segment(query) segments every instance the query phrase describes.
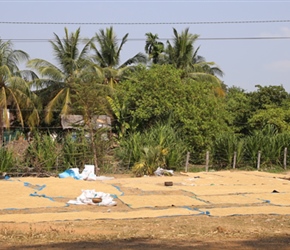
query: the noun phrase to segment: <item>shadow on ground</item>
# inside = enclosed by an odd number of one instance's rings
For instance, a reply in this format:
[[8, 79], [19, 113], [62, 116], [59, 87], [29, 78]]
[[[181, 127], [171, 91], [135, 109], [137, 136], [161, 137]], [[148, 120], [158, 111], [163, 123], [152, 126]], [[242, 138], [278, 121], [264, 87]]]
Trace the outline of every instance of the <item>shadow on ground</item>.
[[54, 243], [46, 244], [30, 245], [12, 246], [4, 248], [0, 248], [0, 249], [13, 250], [25, 250], [48, 249], [60, 250], [67, 249], [71, 250], [82, 249], [92, 250], [95, 249], [110, 250], [114, 249], [123, 250], [147, 250], [166, 249], [187, 250], [198, 249], [202, 250], [227, 249], [252, 250], [262, 249], [285, 250], [290, 249], [290, 237], [274, 237], [272, 238], [267, 238], [252, 240], [227, 240], [226, 238], [218, 240], [214, 242], [209, 239], [207, 242], [201, 241], [197, 241], [186, 238], [186, 239], [178, 241], [165, 239], [161, 240], [138, 238], [127, 240], [103, 241], [90, 241], [68, 242]]

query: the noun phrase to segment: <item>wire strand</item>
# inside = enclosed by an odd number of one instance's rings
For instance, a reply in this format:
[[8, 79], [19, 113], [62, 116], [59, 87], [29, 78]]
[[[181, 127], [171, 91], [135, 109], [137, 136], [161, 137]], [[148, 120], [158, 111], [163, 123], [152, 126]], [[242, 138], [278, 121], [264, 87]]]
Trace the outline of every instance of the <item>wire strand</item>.
[[[200, 37], [195, 40], [199, 40], [208, 41], [229, 40], [285, 40], [290, 39], [290, 37], [289, 36], [285, 37], [277, 36], [274, 36], [270, 37]], [[19, 42], [24, 43], [28, 43], [32, 42], [37, 43], [49, 42], [54, 40], [53, 38], [51, 39], [40, 39], [12, 38], [2, 38], [0, 40], [5, 41], [10, 41], [18, 43]], [[128, 38], [127, 41], [146, 41], [146, 38]], [[157, 40], [164, 41], [172, 40], [175, 38], [160, 38]], [[86, 39], [80, 39], [80, 41], [86, 41]], [[120, 40], [122, 39], [118, 39], [116, 40]], [[65, 39], [60, 39], [63, 40]]]
[[19, 21], [0, 21], [0, 24], [19, 25], [73, 25], [181, 25], [185, 24], [196, 25], [210, 25], [215, 24], [213, 25], [226, 24], [248, 24], [269, 23], [289, 23], [290, 21], [290, 20], [243, 20], [241, 21], [200, 21], [178, 22], [51, 22]]

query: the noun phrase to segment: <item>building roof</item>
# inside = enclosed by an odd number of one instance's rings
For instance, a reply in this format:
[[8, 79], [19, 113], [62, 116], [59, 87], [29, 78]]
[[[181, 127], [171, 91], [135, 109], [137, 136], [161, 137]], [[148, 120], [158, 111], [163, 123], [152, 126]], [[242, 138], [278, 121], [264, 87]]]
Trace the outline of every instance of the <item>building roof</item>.
[[[81, 115], [62, 115], [61, 118], [61, 125], [63, 129], [70, 129], [80, 127], [82, 127], [84, 123], [83, 116]], [[104, 127], [111, 127], [111, 119], [109, 116], [105, 115], [101, 115], [97, 116], [94, 116], [92, 119], [92, 123], [94, 127], [94, 129], [96, 129]]]

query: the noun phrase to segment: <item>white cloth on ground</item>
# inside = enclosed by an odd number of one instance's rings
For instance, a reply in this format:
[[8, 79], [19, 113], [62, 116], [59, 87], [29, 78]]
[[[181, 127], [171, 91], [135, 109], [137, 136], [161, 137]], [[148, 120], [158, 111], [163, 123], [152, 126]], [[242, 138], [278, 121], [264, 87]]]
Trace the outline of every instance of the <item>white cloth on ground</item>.
[[[75, 199], [77, 200], [71, 200], [67, 202], [68, 204], [83, 205], [89, 205], [108, 206], [114, 206], [118, 203], [112, 199], [114, 198], [110, 195], [110, 194], [102, 192], [97, 192], [94, 190], [82, 190], [82, 194]], [[103, 200], [99, 203], [95, 203], [91, 200], [94, 198], [100, 198]]]
[[173, 170], [168, 170], [158, 167], [156, 171], [153, 173], [157, 176], [161, 176], [165, 174], [166, 173], [167, 173], [171, 175], [173, 175], [174, 171], [173, 173]]

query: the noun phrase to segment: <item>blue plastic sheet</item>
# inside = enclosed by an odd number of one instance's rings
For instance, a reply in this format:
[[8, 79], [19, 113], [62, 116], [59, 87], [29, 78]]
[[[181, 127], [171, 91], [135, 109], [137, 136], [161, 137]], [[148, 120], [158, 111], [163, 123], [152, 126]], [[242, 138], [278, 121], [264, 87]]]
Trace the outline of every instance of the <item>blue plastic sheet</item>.
[[66, 178], [71, 177], [78, 180], [82, 179], [80, 177], [76, 175], [74, 171], [70, 169], [69, 169], [67, 170], [66, 170], [62, 173], [59, 174], [59, 178]]

